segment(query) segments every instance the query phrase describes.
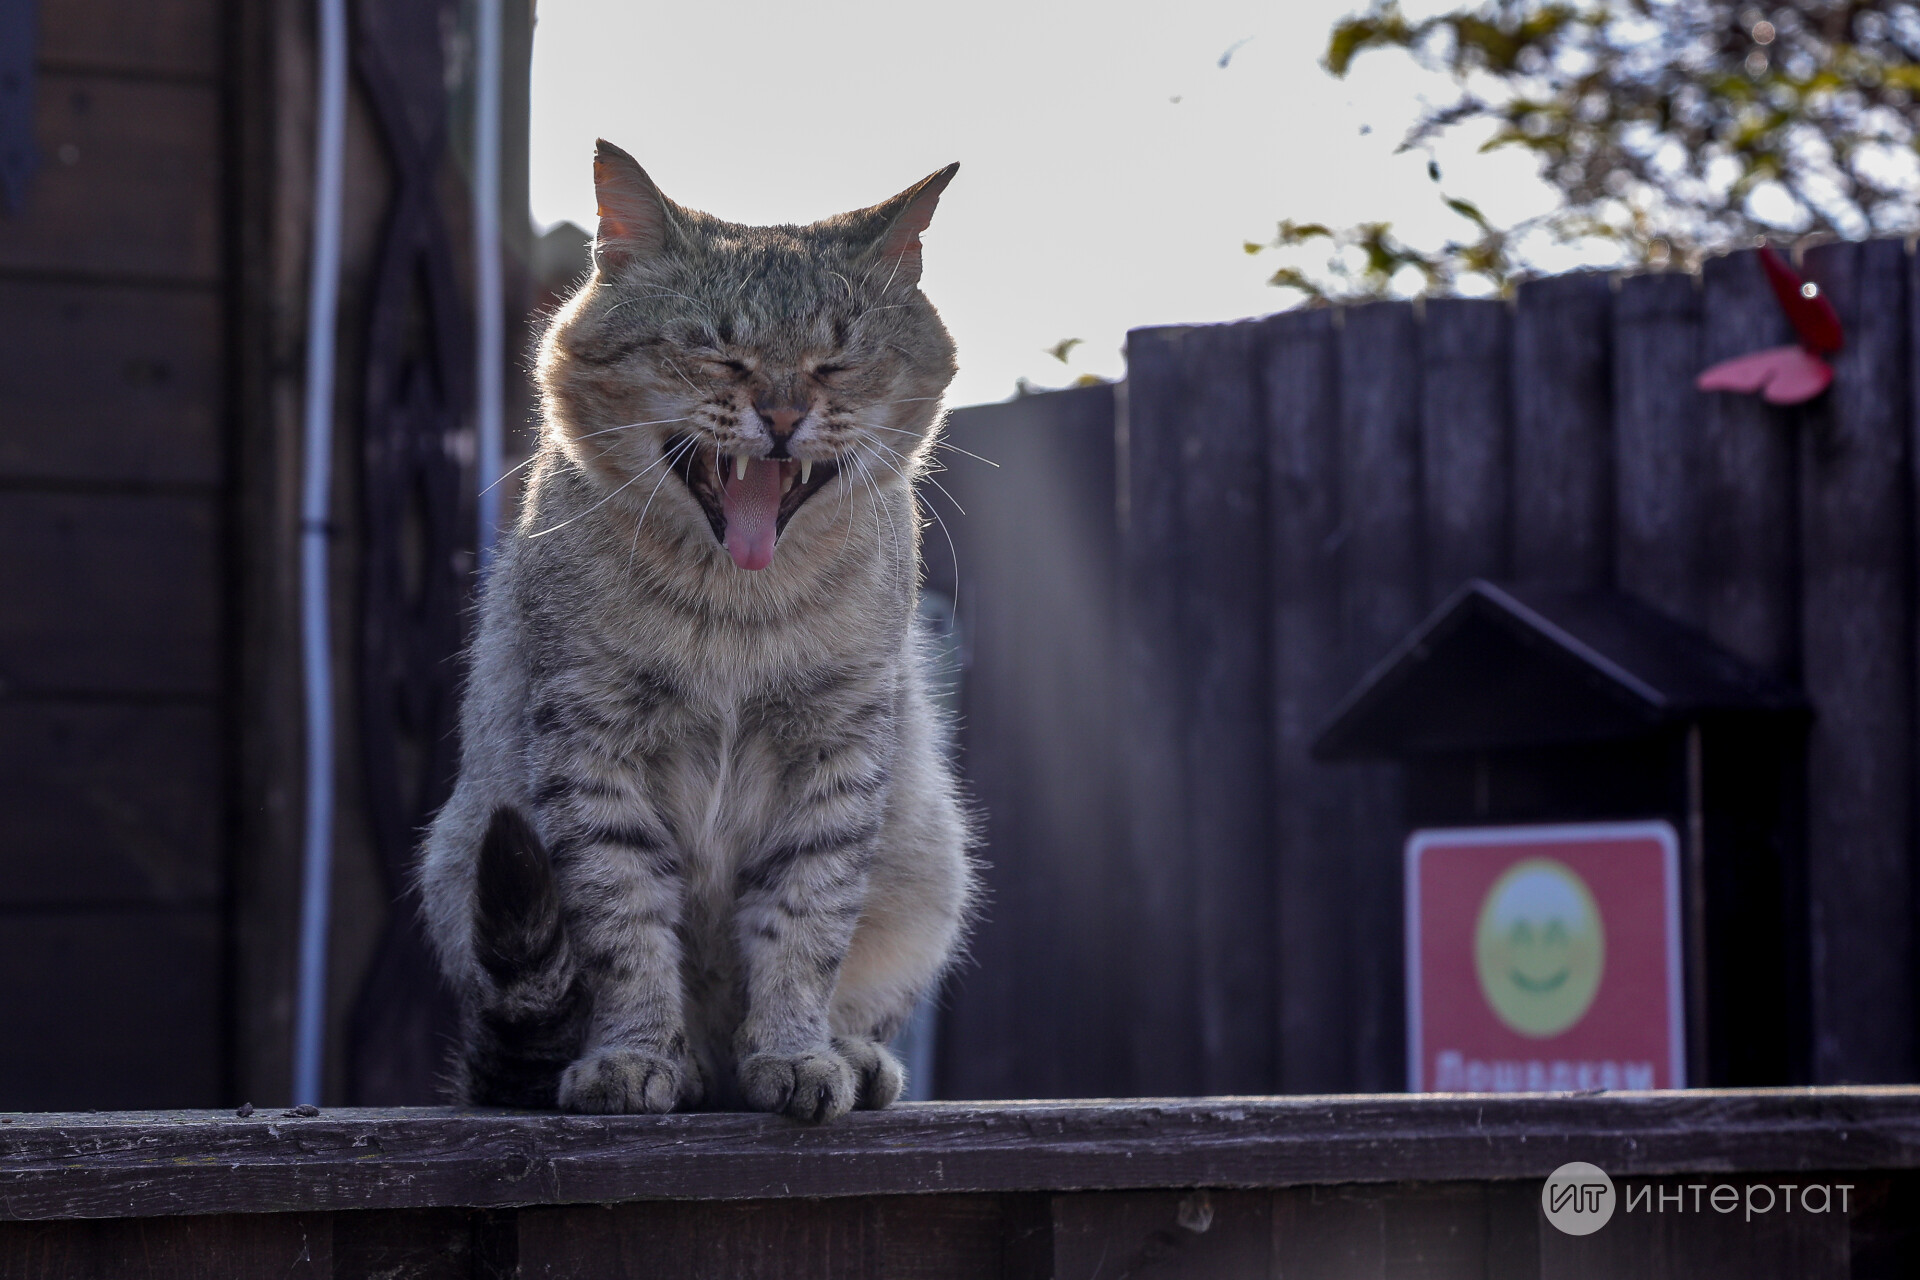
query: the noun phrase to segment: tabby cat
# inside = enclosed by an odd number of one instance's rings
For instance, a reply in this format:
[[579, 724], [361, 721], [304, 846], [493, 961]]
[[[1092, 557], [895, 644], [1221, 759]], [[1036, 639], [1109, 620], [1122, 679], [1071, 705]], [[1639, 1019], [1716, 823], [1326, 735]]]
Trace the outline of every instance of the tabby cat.
[[432, 942], [464, 1009], [454, 1088], [470, 1103], [605, 1113], [742, 1106], [815, 1122], [896, 1099], [903, 1069], [886, 1045], [956, 953], [973, 891], [967, 829], [927, 689], [928, 662], [916, 624], [919, 520], [912, 487], [934, 446], [942, 395], [955, 370], [953, 342], [920, 290], [921, 240], [953, 165], [882, 204], [806, 226], [739, 226], [671, 203], [627, 153], [602, 141], [593, 162], [599, 209], [593, 274], [550, 324], [537, 361], [545, 422], [521, 515], [487, 578], [463, 708], [461, 777], [427, 837], [419, 879]]

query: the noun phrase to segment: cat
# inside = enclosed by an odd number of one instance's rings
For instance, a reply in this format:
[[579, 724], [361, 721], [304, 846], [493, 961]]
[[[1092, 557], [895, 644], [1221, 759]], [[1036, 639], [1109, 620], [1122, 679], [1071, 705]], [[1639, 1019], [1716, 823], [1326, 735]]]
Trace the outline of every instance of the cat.
[[544, 419], [521, 514], [486, 577], [461, 714], [461, 774], [425, 839], [418, 880], [430, 939], [464, 1012], [451, 1086], [469, 1104], [623, 1113], [746, 1107], [813, 1123], [893, 1102], [905, 1079], [888, 1043], [957, 954], [976, 891], [969, 828], [928, 691], [928, 660], [915, 625], [920, 522], [912, 487], [936, 442], [942, 396], [956, 370], [954, 343], [919, 287], [922, 236], [956, 164], [881, 204], [802, 227], [733, 225], [670, 202], [628, 153], [601, 141], [593, 162], [599, 213], [592, 274], [545, 331], [536, 367]]

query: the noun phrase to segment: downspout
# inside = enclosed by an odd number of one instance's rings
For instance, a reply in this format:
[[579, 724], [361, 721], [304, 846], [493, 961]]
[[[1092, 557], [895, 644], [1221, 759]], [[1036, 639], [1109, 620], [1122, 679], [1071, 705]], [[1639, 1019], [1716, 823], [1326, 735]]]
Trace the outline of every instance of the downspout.
[[474, 234], [476, 311], [476, 422], [477, 548], [482, 574], [490, 564], [498, 528], [503, 447], [504, 316], [500, 219], [502, 0], [477, 0], [477, 24], [472, 215]]
[[294, 1104], [319, 1104], [322, 1089], [326, 1016], [326, 980], [335, 798], [333, 698], [328, 607], [330, 476], [348, 57], [345, 0], [318, 0], [319, 79], [304, 408], [305, 466], [301, 513], [301, 614], [306, 720], [306, 817], [294, 1035], [292, 1091]]

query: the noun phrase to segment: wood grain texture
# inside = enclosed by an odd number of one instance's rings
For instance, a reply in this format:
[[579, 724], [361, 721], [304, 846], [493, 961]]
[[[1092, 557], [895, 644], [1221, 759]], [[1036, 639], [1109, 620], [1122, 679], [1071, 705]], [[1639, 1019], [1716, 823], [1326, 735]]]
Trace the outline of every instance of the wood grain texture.
[[1435, 298], [1426, 302], [1420, 332], [1420, 460], [1425, 578], [1424, 607], [1435, 607], [1469, 577], [1504, 579], [1511, 573], [1508, 534], [1511, 527], [1511, 307], [1499, 301]]
[[[1415, 314], [1410, 303], [1374, 303], [1349, 310], [1340, 334], [1340, 503], [1339, 552], [1343, 622], [1340, 662], [1321, 676], [1342, 693], [1404, 638], [1423, 616], [1426, 585], [1420, 469], [1421, 348]], [[1405, 1086], [1400, 847], [1403, 838], [1404, 776], [1399, 764], [1343, 765], [1350, 779], [1348, 828], [1340, 855], [1348, 862], [1347, 897], [1329, 906], [1341, 913], [1346, 932], [1343, 962], [1347, 969], [1352, 1069], [1346, 1087], [1369, 1092]]]
[[1340, 583], [1339, 382], [1337, 314], [1330, 310], [1296, 310], [1267, 320], [1262, 356], [1272, 531], [1272, 656], [1276, 905], [1274, 955], [1276, 973], [1279, 1087], [1287, 1092], [1337, 1092], [1353, 1079], [1347, 956], [1349, 936], [1341, 915], [1327, 904], [1347, 902], [1351, 861], [1345, 855], [1353, 779], [1348, 772], [1321, 765], [1309, 753], [1315, 733], [1344, 690], [1327, 677], [1341, 666], [1343, 625]]
[[0, 432], [0, 475], [9, 479], [215, 485], [222, 477], [222, 304], [212, 292], [0, 279], [0, 402], [6, 406], [5, 430]]
[[1699, 627], [1706, 617], [1702, 583], [1701, 484], [1705, 396], [1692, 385], [1702, 365], [1700, 354], [1700, 298], [1697, 278], [1684, 272], [1636, 275], [1623, 280], [1613, 309], [1613, 424], [1615, 489], [1616, 586], [1673, 617]]
[[224, 1082], [222, 921], [217, 907], [195, 909], [6, 910], [0, 918], [0, 1026], [6, 1029], [0, 1057], [0, 1105], [16, 1108], [116, 1107], [210, 1105], [220, 1102]]
[[63, 73], [41, 74], [37, 87], [37, 142], [43, 160], [21, 212], [0, 222], [0, 268], [186, 283], [214, 283], [220, 275], [221, 194], [219, 94], [214, 86]]
[[50, 1223], [0, 1222], [0, 1280], [231, 1280], [260, 1277], [320, 1280], [357, 1273], [337, 1269], [331, 1252], [332, 1222], [327, 1214], [260, 1214], [191, 1216]]
[[[1717, 642], [1764, 671], [1796, 680], [1800, 668], [1797, 411], [1772, 407], [1756, 396], [1715, 393], [1703, 397], [1699, 510], [1704, 627]], [[1753, 250], [1707, 260], [1702, 269], [1699, 359], [1702, 367], [1791, 340], [1791, 330], [1779, 310]]]
[[1273, 1244], [1272, 1197], [1264, 1192], [1201, 1190], [1064, 1195], [1053, 1198], [1053, 1280], [1213, 1280], [1224, 1277], [1264, 1277], [1271, 1274]]
[[0, 906], [95, 902], [147, 902], [217, 906], [224, 889], [222, 739], [217, 714], [209, 707], [30, 700], [0, 700], [0, 846], [6, 874], [0, 877]]
[[[938, 1081], [940, 1096], [972, 1098], [1107, 1096], [1128, 1092], [1126, 987], [1111, 980], [1130, 961], [1129, 924], [1135, 905], [1126, 894], [1122, 682], [1119, 677], [1119, 554], [1115, 506], [1114, 390], [1105, 386], [1019, 399], [1008, 405], [959, 410], [948, 419], [948, 439], [998, 467], [955, 453], [927, 499], [951, 532], [959, 586], [957, 607], [967, 658], [959, 726], [962, 772], [981, 812], [986, 906], [970, 938], [967, 962], [949, 979], [940, 1041], [949, 1051]], [[948, 552], [938, 527], [925, 535], [934, 550]]]
[[1913, 951], [1913, 553], [1908, 441], [1911, 419], [1906, 313], [1907, 256], [1899, 241], [1825, 245], [1807, 254], [1806, 267], [1839, 311], [1847, 343], [1834, 357], [1834, 387], [1804, 413], [1801, 439], [1804, 684], [1818, 712], [1809, 741], [1808, 884], [1812, 917], [1814, 1073], [1821, 1082], [1906, 1080], [1916, 1069]]
[[[1180, 784], [1187, 799], [1188, 825], [1181, 843], [1159, 854], [1192, 877], [1200, 1070], [1190, 1091], [1201, 1094], [1264, 1093], [1275, 1088], [1273, 969], [1266, 949], [1253, 944], [1273, 927], [1270, 689], [1270, 562], [1267, 457], [1254, 356], [1257, 327], [1238, 324], [1188, 330], [1184, 352], [1192, 394], [1177, 406], [1130, 400], [1130, 430], [1173, 429], [1179, 436], [1181, 465], [1177, 473], [1184, 536], [1179, 571], [1181, 651], [1185, 709]], [[1154, 937], [1150, 923], [1139, 937]]]
[[268, 1108], [243, 1121], [226, 1112], [24, 1115], [0, 1126], [0, 1215], [20, 1219], [310, 1210], [607, 1203], [667, 1199], [739, 1200], [941, 1193], [1284, 1187], [1311, 1184], [1538, 1179], [1570, 1159], [1591, 1160], [1618, 1177], [1735, 1170], [1820, 1171], [1920, 1169], [1920, 1089], [1865, 1086], [1853, 1089], [1720, 1091], [1604, 1096], [1371, 1096], [1144, 1101], [1128, 1103], [906, 1104], [808, 1129], [768, 1116], [728, 1114], [613, 1117], [330, 1109], [313, 1119], [289, 1119]]
[[1130, 1082], [1135, 1092], [1178, 1094], [1195, 1092], [1202, 1074], [1193, 876], [1183, 857], [1191, 828], [1190, 800], [1184, 787], [1184, 749], [1191, 710], [1186, 672], [1182, 577], [1188, 563], [1182, 551], [1188, 537], [1182, 504], [1182, 409], [1194, 396], [1185, 349], [1190, 329], [1133, 330], [1128, 337], [1121, 551], [1125, 601], [1123, 660], [1127, 695], [1128, 892], [1152, 917], [1175, 922], [1130, 957], [1126, 977], [1135, 1009], [1128, 1023]]
[[109, 72], [123, 75], [213, 78], [220, 72], [222, 6], [219, 0], [61, 0], [40, 6], [37, 53], [42, 67], [67, 71]]
[[60, 494], [15, 491], [0, 494], [0, 544], [11, 549], [0, 561], [0, 598], [31, 603], [31, 607], [0, 610], [0, 692], [13, 695], [86, 693], [211, 696], [218, 688], [222, 620], [219, 603], [216, 501], [210, 497]]
[[1613, 542], [1611, 287], [1605, 274], [1581, 273], [1523, 283], [1517, 294], [1513, 344], [1514, 433], [1512, 491], [1514, 498], [1513, 569], [1518, 579], [1605, 586], [1611, 577]]

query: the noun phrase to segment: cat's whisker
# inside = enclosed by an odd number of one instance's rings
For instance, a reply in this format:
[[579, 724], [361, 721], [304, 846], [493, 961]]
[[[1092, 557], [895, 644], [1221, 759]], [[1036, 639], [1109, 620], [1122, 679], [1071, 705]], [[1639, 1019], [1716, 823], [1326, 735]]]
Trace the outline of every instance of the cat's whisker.
[[[918, 475], [941, 491], [962, 515], [968, 514], [951, 492], [945, 488], [929, 470], [921, 470]], [[905, 464], [912, 465], [910, 458], [880, 441], [876, 440], [872, 442], [877, 448], [884, 449]], [[912, 483], [906, 473], [897, 468], [892, 468], [905, 482]]]
[[546, 529], [533, 532], [527, 536], [531, 538], [545, 536], [567, 526], [600, 508], [655, 468], [669, 461], [671, 456], [668, 452], [634, 475], [631, 479], [584, 510]]
[[661, 358], [663, 363], [697, 395], [701, 394], [699, 389], [679, 368], [670, 358], [663, 355]]
[[[936, 438], [931, 441], [933, 448], [945, 448], [999, 469], [1001, 464], [969, 451], [943, 439]], [[873, 424], [863, 424], [874, 430], [884, 431], [917, 437], [920, 433], [904, 429]]]
[[[957, 611], [958, 605], [958, 558], [957, 548], [950, 529], [937, 507], [930, 502], [926, 502], [925, 507], [939, 525], [949, 545], [950, 554], [955, 568], [956, 580], [955, 588], [954, 607]], [[937, 487], [947, 496], [948, 500], [953, 502], [957, 510], [963, 515], [967, 514], [950, 492], [948, 491], [929, 475], [925, 477]], [[892, 468], [905, 482], [908, 478], [896, 468]], [[882, 448], [886, 448], [886, 446], [876, 441], [875, 444]], [[915, 494], [916, 500], [922, 500], [921, 495]], [[891, 468], [892, 464], [886, 464]]]
[[696, 447], [697, 439], [690, 437], [682, 444], [663, 456], [663, 461], [669, 461], [669, 466], [656, 481], [655, 489], [651, 491], [639, 517], [636, 521], [634, 536], [631, 544], [627, 569], [630, 573], [644, 523], [653, 501], [665, 481], [673, 474], [671, 462], [677, 455], [685, 455]]
[[574, 438], [587, 439], [614, 432], [655, 425], [675, 424], [690, 421], [691, 415], [671, 419], [655, 420], [623, 424], [586, 433]]
[[490, 492], [508, 479], [515, 473], [529, 466], [539, 458], [540, 454], [536, 452], [514, 466], [506, 470], [490, 484], [481, 491], [483, 495]]

